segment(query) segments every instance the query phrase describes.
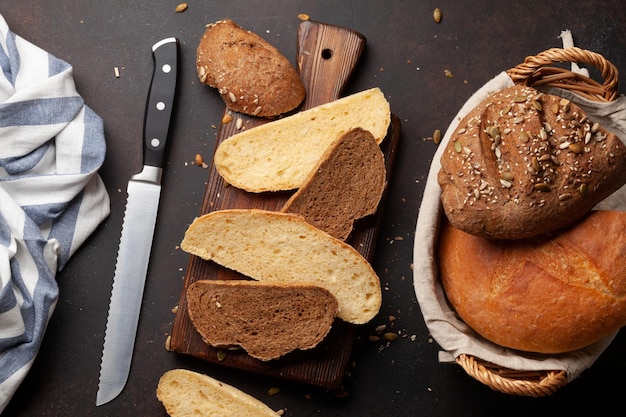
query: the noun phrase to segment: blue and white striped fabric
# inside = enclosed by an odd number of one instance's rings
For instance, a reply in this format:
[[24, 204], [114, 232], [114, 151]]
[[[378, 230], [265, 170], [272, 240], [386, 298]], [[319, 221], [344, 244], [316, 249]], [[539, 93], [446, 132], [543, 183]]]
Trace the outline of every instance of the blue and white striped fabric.
[[77, 249], [109, 213], [110, 207], [108, 194], [97, 172], [104, 160], [105, 144], [102, 119], [86, 106], [75, 88], [71, 66], [11, 32], [4, 18], [0, 14], [0, 414], [28, 372], [39, 350], [47, 324], [59, 297], [55, 276]]

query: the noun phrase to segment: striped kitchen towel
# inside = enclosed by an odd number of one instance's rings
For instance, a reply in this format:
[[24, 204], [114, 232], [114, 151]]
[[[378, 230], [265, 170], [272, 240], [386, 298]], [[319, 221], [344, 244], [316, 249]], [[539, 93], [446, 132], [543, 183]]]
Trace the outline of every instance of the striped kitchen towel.
[[31, 367], [40, 347], [46, 327], [60, 295], [55, 277], [77, 249], [110, 212], [109, 196], [97, 172], [105, 158], [105, 143], [102, 119], [89, 108], [75, 89], [71, 66], [13, 33], [0, 14], [0, 414], [4, 409]]

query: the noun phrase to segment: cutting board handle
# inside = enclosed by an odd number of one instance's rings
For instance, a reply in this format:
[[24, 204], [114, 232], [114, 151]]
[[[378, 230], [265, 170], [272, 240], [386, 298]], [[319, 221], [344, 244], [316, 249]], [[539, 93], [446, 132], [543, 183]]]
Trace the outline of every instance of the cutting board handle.
[[300, 75], [306, 87], [307, 95], [302, 106], [303, 110], [314, 107], [340, 98], [343, 90], [354, 71], [365, 48], [366, 38], [361, 34], [353, 30], [333, 25], [308, 20], [301, 23], [298, 30], [298, 40], [297, 59]]

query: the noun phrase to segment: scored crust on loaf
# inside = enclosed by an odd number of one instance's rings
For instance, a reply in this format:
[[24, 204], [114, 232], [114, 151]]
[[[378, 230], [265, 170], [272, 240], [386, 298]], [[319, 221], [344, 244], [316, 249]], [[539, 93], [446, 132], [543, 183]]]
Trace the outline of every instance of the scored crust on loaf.
[[276, 359], [297, 349], [304, 350], [313, 348], [323, 340], [330, 330], [338, 307], [336, 298], [326, 289], [310, 285], [275, 283], [240, 280], [221, 281], [217, 280], [203, 280], [194, 282], [187, 290], [188, 313], [193, 325], [205, 342], [214, 347], [240, 346], [252, 357], [265, 361]]
[[275, 417], [280, 416], [268, 406], [259, 400], [233, 386], [217, 380], [207, 375], [183, 369], [174, 369], [164, 373], [159, 380], [156, 392], [157, 398], [164, 406], [169, 416], [174, 417], [213, 416], [263, 417]]
[[371, 132], [379, 145], [385, 137], [391, 120], [390, 106], [379, 88], [371, 88], [345, 97], [238, 133], [226, 139], [217, 147], [214, 157], [214, 164], [218, 172], [228, 184], [250, 192], [292, 190], [300, 187], [322, 156], [330, 144], [347, 131], [359, 127]]
[[587, 346], [616, 331], [626, 323], [626, 212], [592, 211], [580, 223], [549, 235], [523, 240], [495, 241], [468, 234], [445, 222], [439, 239], [438, 262], [443, 287], [447, 298], [462, 320], [479, 334], [498, 345], [524, 351], [553, 354], [573, 351]]
[[367, 260], [354, 248], [307, 223], [301, 215], [254, 209], [229, 209], [211, 212], [195, 219], [186, 232], [180, 247], [184, 250], [206, 260], [210, 260], [258, 281], [293, 283], [306, 283], [328, 289], [338, 300], [337, 317], [354, 324], [362, 324], [371, 320], [379, 311], [382, 300], [380, 280]]
[[238, 112], [261, 117], [273, 117], [293, 110], [301, 103], [305, 96], [305, 87], [297, 71], [280, 51], [258, 35], [242, 28], [232, 21], [226, 19], [208, 25], [198, 45], [196, 55], [196, 69], [201, 82], [217, 89], [228, 108]]
[[280, 211], [300, 214], [311, 224], [320, 229], [341, 240], [345, 240], [350, 235], [355, 221], [368, 215], [375, 213], [386, 185], [386, 168], [383, 154], [373, 135], [368, 131], [360, 128], [356, 128], [347, 132], [331, 144], [302, 186], [286, 203]]
[[626, 148], [619, 138], [592, 122], [581, 108], [569, 101], [556, 96], [542, 93], [532, 88], [518, 85], [496, 92], [471, 111], [460, 123], [452, 135], [441, 158], [441, 169], [437, 178], [442, 190], [441, 199], [445, 213], [455, 227], [475, 235], [498, 239], [517, 239], [539, 235], [574, 223], [600, 201], [626, 183]]

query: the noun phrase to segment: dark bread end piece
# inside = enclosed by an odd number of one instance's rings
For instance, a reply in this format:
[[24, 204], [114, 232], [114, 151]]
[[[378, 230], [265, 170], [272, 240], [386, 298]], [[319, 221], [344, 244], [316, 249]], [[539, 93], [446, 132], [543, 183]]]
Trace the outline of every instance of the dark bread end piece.
[[208, 25], [199, 43], [196, 54], [196, 67], [200, 81], [204, 84], [217, 88], [227, 107], [234, 111], [260, 117], [274, 117], [293, 110], [303, 101], [306, 92], [303, 82], [294, 67], [280, 51], [258, 35], [242, 28], [232, 21], [227, 19]]

